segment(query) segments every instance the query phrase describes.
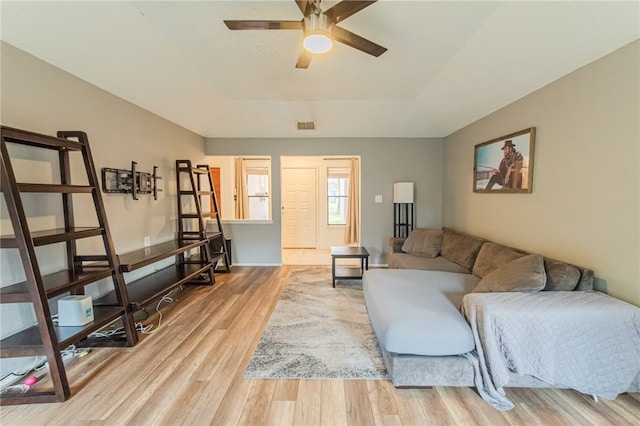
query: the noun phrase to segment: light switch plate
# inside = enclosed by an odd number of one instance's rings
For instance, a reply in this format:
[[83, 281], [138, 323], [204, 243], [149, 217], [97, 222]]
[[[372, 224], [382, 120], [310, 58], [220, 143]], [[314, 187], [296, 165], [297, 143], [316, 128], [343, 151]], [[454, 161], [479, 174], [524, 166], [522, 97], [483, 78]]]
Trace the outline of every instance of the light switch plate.
[[375, 203], [382, 203], [382, 195], [375, 195]]

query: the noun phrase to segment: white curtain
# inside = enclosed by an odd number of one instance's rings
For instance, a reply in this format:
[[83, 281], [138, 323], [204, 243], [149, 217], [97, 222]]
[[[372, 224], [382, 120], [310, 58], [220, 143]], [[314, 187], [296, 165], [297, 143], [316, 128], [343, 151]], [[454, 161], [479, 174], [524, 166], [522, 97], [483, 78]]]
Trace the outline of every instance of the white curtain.
[[245, 159], [241, 157], [236, 157], [235, 162], [235, 189], [236, 193], [235, 204], [235, 219], [249, 219], [248, 196], [246, 182], [246, 174], [247, 176]]
[[359, 189], [360, 185], [359, 180], [359, 160], [355, 157], [350, 158], [349, 181], [349, 186], [347, 202], [347, 215], [344, 240], [346, 244], [357, 244], [360, 240], [360, 225], [359, 221], [360, 213], [360, 204]]

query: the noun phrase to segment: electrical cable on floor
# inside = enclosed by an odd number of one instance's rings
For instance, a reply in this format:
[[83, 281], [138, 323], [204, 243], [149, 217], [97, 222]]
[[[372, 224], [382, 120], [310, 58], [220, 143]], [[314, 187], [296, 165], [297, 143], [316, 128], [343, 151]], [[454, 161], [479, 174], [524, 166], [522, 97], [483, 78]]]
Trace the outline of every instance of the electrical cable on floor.
[[[21, 393], [27, 393], [32, 385], [40, 379], [33, 376], [26, 379], [24, 384], [10, 385], [33, 371], [39, 371], [48, 367], [47, 356], [37, 356], [31, 366], [19, 371], [12, 372], [0, 379], [0, 384], [11, 376], [15, 376], [0, 388], [0, 393], [4, 394], [10, 391], [18, 391]], [[156, 332], [161, 329], [163, 315], [160, 309], [161, 303], [172, 303], [174, 300], [170, 296], [174, 290], [171, 290], [160, 298], [156, 305], [155, 309], [159, 316], [158, 325], [154, 329], [154, 324], [145, 325], [140, 322], [135, 323], [136, 330], [148, 335]], [[125, 334], [124, 327], [120, 327], [110, 330], [93, 332], [87, 337], [105, 338]], [[61, 351], [61, 355], [68, 358], [77, 355], [87, 354], [77, 349], [74, 344]], [[58, 322], [57, 314], [52, 317], [53, 322]], [[178, 289], [183, 290], [182, 285]], [[147, 315], [148, 319], [148, 312], [144, 310]]]
[[159, 315], [159, 319], [157, 327], [154, 331], [150, 329], [153, 328], [153, 324], [146, 326], [141, 332], [144, 334], [151, 334], [159, 330], [161, 326], [163, 315], [160, 309], [160, 305], [164, 302], [170, 303], [174, 300], [169, 296], [172, 292], [172, 290], [162, 297], [159, 301], [156, 306], [156, 311]]
[[[136, 330], [142, 333], [148, 335], [153, 333], [159, 330], [161, 326], [162, 322], [163, 315], [161, 311], [160, 312], [160, 307], [163, 302], [170, 303], [174, 301], [170, 296], [174, 290], [172, 290], [167, 293], [160, 299], [156, 305], [156, 311], [159, 315], [159, 320], [155, 330], [152, 331], [152, 328], [154, 328], [154, 324], [150, 324], [145, 326], [142, 322], [136, 322], [135, 325]], [[97, 331], [90, 334], [89, 337], [105, 338], [125, 334], [124, 327], [117, 327], [119, 328], [103, 331]], [[149, 317], [148, 313], [145, 308], [143, 311], [147, 314], [147, 318]]]
[[6, 375], [0, 379], [0, 383], [7, 381], [5, 385], [1, 385], [0, 389], [4, 390], [12, 383], [26, 376], [29, 372], [33, 371], [37, 371], [43, 368], [47, 363], [47, 356], [36, 356], [34, 359], [33, 364], [23, 369], [12, 372]]
[[98, 338], [104, 338], [111, 337], [117, 335], [124, 334], [124, 328], [120, 327], [119, 328], [107, 330], [105, 331], [96, 331], [88, 335], [90, 336], [87, 337]]
[[14, 385], [8, 386], [4, 388], [0, 391], [0, 394], [6, 394], [13, 390], [18, 390], [20, 394], [21, 393], [25, 393], [29, 391], [30, 387], [29, 385], [24, 384], [20, 384], [18, 385]]
[[[11, 385], [11, 384], [21, 379], [30, 373], [39, 371], [48, 368], [47, 356], [36, 356], [32, 365], [21, 370], [15, 371], [3, 377], [0, 382], [4, 381], [11, 376], [15, 376], [7, 382], [7, 384], [2, 386], [0, 390], [1, 394], [9, 393], [11, 391], [19, 391], [19, 393], [25, 393], [29, 391], [30, 387], [38, 381], [43, 375], [38, 377], [32, 376], [28, 377], [23, 384]], [[63, 359], [63, 361], [76, 355], [81, 356], [85, 352], [77, 349], [75, 345], [70, 345], [70, 346], [61, 351], [60, 353]]]

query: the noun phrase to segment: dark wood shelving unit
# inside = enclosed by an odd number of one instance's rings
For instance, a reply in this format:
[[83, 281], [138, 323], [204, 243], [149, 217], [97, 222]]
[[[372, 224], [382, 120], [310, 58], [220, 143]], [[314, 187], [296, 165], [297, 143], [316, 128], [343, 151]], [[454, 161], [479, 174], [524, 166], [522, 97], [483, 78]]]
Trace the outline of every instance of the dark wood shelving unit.
[[[121, 320], [124, 328], [124, 338], [109, 344], [133, 346], [137, 341], [137, 335], [127, 296], [125, 284], [113, 245], [87, 136], [83, 131], [59, 131], [55, 137], [2, 126], [1, 131], [0, 185], [5, 200], [13, 234], [0, 236], [0, 249], [18, 249], [25, 277], [24, 281], [0, 288], [0, 303], [30, 303], [35, 313], [36, 325], [0, 340], [0, 357], [46, 356], [53, 389], [45, 392], [5, 393], [0, 396], [0, 405], [65, 401], [72, 395], [61, 354], [62, 350], [85, 339], [89, 334], [116, 320]], [[57, 327], [52, 318], [53, 297], [69, 294], [83, 294], [85, 286], [111, 277], [116, 303], [107, 307], [93, 307], [94, 320], [86, 325], [77, 327]], [[17, 181], [8, 147], [9, 143], [57, 151], [57, 166], [59, 183], [33, 183]], [[22, 193], [31, 193], [37, 198], [39, 194], [61, 194], [62, 208], [59, 214], [64, 218], [64, 228], [32, 231], [22, 199]], [[43, 275], [36, 247], [63, 243], [66, 257], [66, 269]], [[73, 194], [91, 194], [98, 224], [88, 227], [75, 227]], [[81, 154], [88, 185], [76, 185], [71, 183], [71, 151]], [[104, 254], [81, 254], [76, 240], [98, 236], [103, 244]]]
[[[62, 228], [46, 230], [36, 231], [31, 232], [31, 238], [35, 247], [63, 242], [71, 241], [83, 238], [93, 237], [102, 235], [105, 230], [101, 228], [84, 227], [80, 228], [72, 228], [68, 229]], [[18, 238], [14, 235], [4, 235], [0, 237], [0, 248], [18, 248]]]
[[[120, 255], [120, 263], [122, 272], [130, 272], [132, 271], [164, 259], [173, 255], [177, 255], [188, 250], [196, 248], [203, 244], [202, 240], [173, 240], [140, 249], [124, 254]], [[207, 234], [206, 239], [208, 240], [214, 236]]]
[[[200, 283], [204, 281], [196, 279], [205, 274], [211, 266], [211, 262], [203, 262], [200, 253], [180, 261], [180, 257], [187, 251], [196, 249], [201, 250], [209, 241], [209, 237], [203, 240], [185, 241], [172, 240], [120, 255], [120, 268], [122, 272], [130, 272], [176, 255], [176, 263], [127, 284], [128, 299], [133, 312], [137, 311], [155, 301], [174, 288], [187, 283]], [[117, 298], [115, 292], [111, 292], [94, 301], [94, 304], [100, 306], [111, 306], [117, 303]]]
[[[130, 303], [134, 312], [146, 306], [159, 299], [166, 293], [174, 288], [187, 283], [195, 279], [206, 271], [209, 266], [191, 265], [180, 265], [176, 264], [167, 267], [132, 282], [127, 285], [127, 289]], [[96, 306], [109, 306], [117, 303], [115, 293], [111, 292], [95, 301]]]
[[[124, 311], [123, 307], [115, 306], [94, 306], [94, 320], [85, 326], [69, 327], [64, 327], [52, 326], [61, 349], [78, 343], [91, 333], [102, 328], [120, 317]], [[44, 355], [45, 352], [42, 344], [38, 325], [29, 328], [0, 341], [0, 345], [3, 351], [6, 351], [9, 356], [29, 356]]]
[[[90, 270], [64, 270], [42, 276], [42, 283], [44, 292], [48, 298], [55, 297], [82, 287], [88, 284], [111, 276], [113, 270], [107, 266], [99, 268], [93, 268]], [[31, 302], [31, 296], [29, 292], [29, 285], [27, 281], [23, 281], [0, 289], [0, 299], [2, 299], [2, 303], [24, 303]]]
[[[128, 273], [175, 256], [175, 263], [127, 284], [127, 291], [130, 310], [135, 312], [158, 300], [169, 291], [184, 284], [214, 284], [215, 280], [214, 276], [216, 263], [222, 259], [229, 259], [226, 250], [211, 252], [210, 247], [211, 241], [224, 240], [221, 225], [218, 232], [206, 232], [203, 217], [217, 216], [217, 202], [214, 202], [215, 212], [202, 212], [202, 196], [216, 197], [208, 166], [202, 165], [193, 168], [189, 160], [176, 160], [178, 187], [178, 214], [179, 230], [177, 239], [156, 244], [119, 255], [120, 272]], [[110, 306], [117, 303], [116, 292], [111, 292], [96, 300], [94, 305], [103, 306]], [[189, 196], [194, 211], [186, 211], [181, 197]], [[202, 189], [201, 176], [208, 179], [209, 190]], [[189, 189], [182, 188], [187, 174]], [[191, 223], [194, 219], [198, 219], [195, 226]], [[194, 250], [198, 253], [186, 255]]]
[[21, 183], [20, 183], [18, 183], [18, 188], [20, 192], [52, 193], [92, 193], [92, 187], [83, 185], [72, 185], [50, 184]]
[[[203, 246], [200, 255], [201, 263], [211, 263], [211, 268], [208, 272], [212, 285], [215, 281], [215, 272], [230, 272], [231, 262], [231, 253], [227, 250], [228, 245], [223, 233], [218, 202], [209, 165], [201, 164], [195, 166], [188, 160], [176, 160], [176, 168], [178, 199], [178, 241], [207, 240], [207, 244]], [[216, 218], [218, 232], [213, 233], [207, 233], [204, 218]], [[217, 262], [222, 259], [225, 265], [222, 270], [216, 268]], [[204, 211], [203, 205], [211, 205], [211, 211]], [[192, 209], [187, 209], [185, 201], [191, 204]], [[183, 187], [186, 180], [188, 184], [188, 188]], [[203, 197], [210, 197], [204, 202]], [[179, 260], [185, 262], [184, 257]], [[187, 262], [193, 263], [193, 259]]]
[[[230, 271], [230, 258], [220, 222], [216, 197], [209, 168], [205, 165], [192, 166], [189, 160], [176, 160], [178, 187], [178, 237], [173, 241], [168, 241], [117, 256], [113, 245], [87, 136], [84, 132], [60, 132], [54, 137], [2, 126], [1, 135], [0, 184], [10, 217], [13, 235], [0, 235], [0, 249], [18, 249], [26, 280], [0, 288], [0, 303], [32, 303], [37, 324], [0, 341], [0, 357], [47, 356], [53, 390], [22, 393], [7, 393], [0, 396], [1, 405], [65, 401], [72, 395], [61, 353], [68, 345], [79, 344], [86, 346], [134, 346], [138, 340], [133, 313], [160, 298], [169, 291], [183, 284], [214, 284], [217, 263], [224, 258], [226, 272]], [[39, 183], [17, 182], [7, 144], [18, 144], [58, 151], [59, 183]], [[52, 298], [68, 294], [83, 295], [86, 285], [111, 278], [114, 290], [93, 301], [93, 321], [83, 326], [58, 326], [51, 317], [55, 302]], [[31, 230], [22, 200], [22, 193], [61, 195], [64, 227], [50, 230]], [[66, 269], [43, 275], [35, 247], [63, 243], [66, 256]], [[96, 226], [80, 227], [75, 224], [73, 194], [91, 194], [98, 222]], [[71, 182], [71, 164], [69, 152], [81, 152], [89, 185], [76, 185]], [[174, 264], [127, 284], [124, 274], [172, 257], [176, 258]], [[117, 320], [123, 324], [124, 337], [101, 339], [90, 338], [90, 334]], [[81, 254], [76, 243], [79, 239], [101, 237], [105, 254]], [[219, 232], [205, 232], [204, 217], [216, 217]], [[210, 196], [214, 211], [204, 212], [202, 208], [202, 197]], [[194, 211], [185, 211], [185, 197], [189, 197]], [[185, 172], [188, 176], [189, 189], [182, 188]], [[221, 248], [211, 249], [213, 241]]]

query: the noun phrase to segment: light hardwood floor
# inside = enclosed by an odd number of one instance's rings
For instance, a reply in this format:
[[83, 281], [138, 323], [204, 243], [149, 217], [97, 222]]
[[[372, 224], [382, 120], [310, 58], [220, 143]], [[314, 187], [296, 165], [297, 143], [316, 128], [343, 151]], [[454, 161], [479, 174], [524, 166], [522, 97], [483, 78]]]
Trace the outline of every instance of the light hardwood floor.
[[[87, 357], [75, 358], [68, 371], [74, 395], [65, 403], [2, 407], [0, 421], [2, 425], [75, 424], [91, 425], [142, 424], [233, 425], [421, 425], [425, 424], [494, 425], [617, 425], [640, 424], [640, 395], [624, 393], [614, 401], [595, 400], [572, 390], [555, 390], [507, 389], [507, 394], [517, 405], [512, 411], [500, 412], [488, 405], [470, 388], [396, 389], [387, 380], [249, 380], [241, 377], [279, 296], [291, 267], [234, 267], [229, 275], [217, 275], [216, 287], [191, 287], [175, 303], [161, 309], [164, 315], [162, 326], [156, 333], [146, 336], [136, 347], [94, 349]], [[157, 322], [157, 314], [148, 320]]]
[[[330, 249], [282, 249], [282, 261], [284, 265], [331, 265], [332, 261]], [[336, 259], [336, 265], [359, 265], [360, 261], [357, 259]]]

